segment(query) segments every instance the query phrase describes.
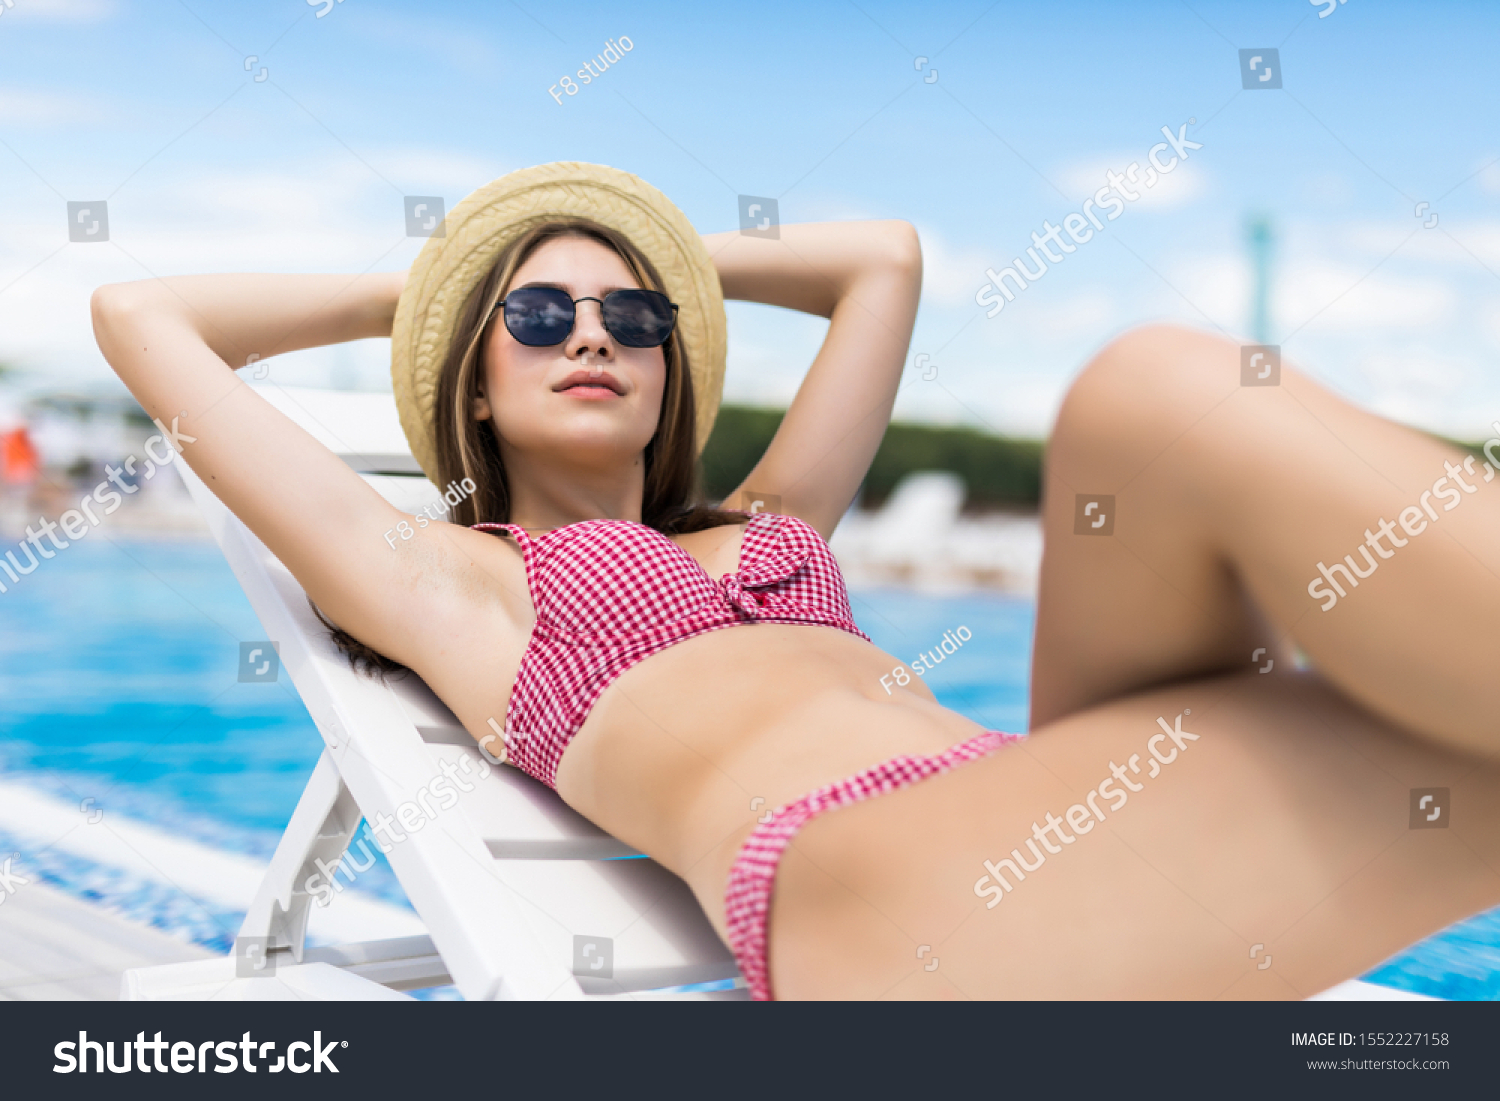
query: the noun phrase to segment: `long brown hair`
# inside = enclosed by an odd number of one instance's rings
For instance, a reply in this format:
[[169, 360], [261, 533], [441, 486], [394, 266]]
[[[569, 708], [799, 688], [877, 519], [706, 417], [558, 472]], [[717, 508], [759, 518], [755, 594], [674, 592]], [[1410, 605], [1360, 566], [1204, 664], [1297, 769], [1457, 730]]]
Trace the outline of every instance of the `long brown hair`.
[[[438, 381], [433, 417], [439, 481], [444, 485], [469, 480], [477, 487], [453, 507], [448, 518], [452, 523], [507, 522], [510, 518], [510, 490], [495, 428], [487, 428], [473, 416], [473, 401], [481, 392], [485, 354], [499, 311], [498, 307], [520, 266], [546, 242], [567, 236], [594, 240], [620, 255], [640, 287], [668, 293], [652, 262], [622, 233], [582, 217], [540, 223], [506, 246], [465, 304]], [[666, 534], [680, 534], [743, 521], [743, 515], [711, 508], [702, 502], [698, 479], [695, 401], [688, 352], [675, 329], [662, 347], [666, 367], [664, 393], [656, 431], [645, 447], [642, 523]], [[354, 669], [381, 676], [406, 668], [331, 623], [314, 604], [314, 610]]]

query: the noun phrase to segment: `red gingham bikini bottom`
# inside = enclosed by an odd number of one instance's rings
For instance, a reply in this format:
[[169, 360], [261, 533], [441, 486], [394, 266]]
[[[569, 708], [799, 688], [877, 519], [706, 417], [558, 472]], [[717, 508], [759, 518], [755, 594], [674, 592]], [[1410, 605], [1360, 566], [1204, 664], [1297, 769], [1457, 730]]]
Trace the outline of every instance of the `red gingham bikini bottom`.
[[773, 811], [747, 838], [730, 870], [726, 892], [726, 924], [731, 948], [754, 1000], [771, 1000], [767, 948], [769, 910], [777, 867], [787, 845], [808, 821], [827, 811], [899, 789], [990, 754], [1004, 744], [1020, 740], [1023, 736], [991, 731], [982, 734], [933, 756], [903, 755], [881, 763], [845, 779], [829, 784]]

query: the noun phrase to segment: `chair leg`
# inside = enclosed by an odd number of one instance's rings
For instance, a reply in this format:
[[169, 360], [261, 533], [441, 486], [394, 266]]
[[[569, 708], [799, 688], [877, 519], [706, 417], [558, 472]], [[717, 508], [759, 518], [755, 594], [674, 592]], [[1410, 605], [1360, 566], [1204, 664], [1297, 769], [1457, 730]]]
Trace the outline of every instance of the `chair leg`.
[[325, 749], [307, 784], [242, 925], [235, 952], [238, 956], [241, 944], [258, 946], [261, 952], [288, 951], [297, 963], [303, 962], [304, 943], [313, 896], [306, 886], [314, 876], [328, 878], [334, 873], [363, 815], [338, 771], [329, 751]]

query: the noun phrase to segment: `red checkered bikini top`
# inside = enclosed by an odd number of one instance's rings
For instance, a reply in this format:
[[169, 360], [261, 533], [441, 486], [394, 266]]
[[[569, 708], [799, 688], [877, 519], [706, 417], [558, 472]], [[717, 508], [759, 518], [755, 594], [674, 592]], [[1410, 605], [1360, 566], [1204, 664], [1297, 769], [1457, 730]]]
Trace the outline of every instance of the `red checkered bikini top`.
[[631, 521], [600, 519], [571, 524], [534, 539], [517, 525], [484, 523], [472, 527], [511, 534], [520, 545], [537, 618], [511, 693], [504, 734], [507, 760], [554, 788], [557, 764], [603, 691], [632, 665], [676, 643], [705, 632], [756, 622], [826, 625], [869, 639], [854, 623], [844, 581], [831, 550], [814, 529], [794, 517], [761, 512], [751, 517], [743, 536], [738, 570], [714, 581], [692, 555], [659, 531]]

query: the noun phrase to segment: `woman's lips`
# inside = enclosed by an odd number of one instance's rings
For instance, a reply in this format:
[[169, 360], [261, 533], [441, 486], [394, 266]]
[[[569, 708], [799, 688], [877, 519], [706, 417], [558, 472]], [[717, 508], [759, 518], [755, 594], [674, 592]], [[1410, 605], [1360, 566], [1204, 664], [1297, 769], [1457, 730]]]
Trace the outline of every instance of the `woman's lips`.
[[[597, 400], [610, 396], [623, 396], [625, 389], [614, 375], [597, 367], [584, 370], [576, 370], [554, 388], [554, 392], [579, 392], [578, 397]], [[597, 393], [603, 389], [604, 394]]]
[[558, 392], [582, 400], [600, 401], [619, 398], [622, 396], [606, 386], [599, 384], [576, 384]]

